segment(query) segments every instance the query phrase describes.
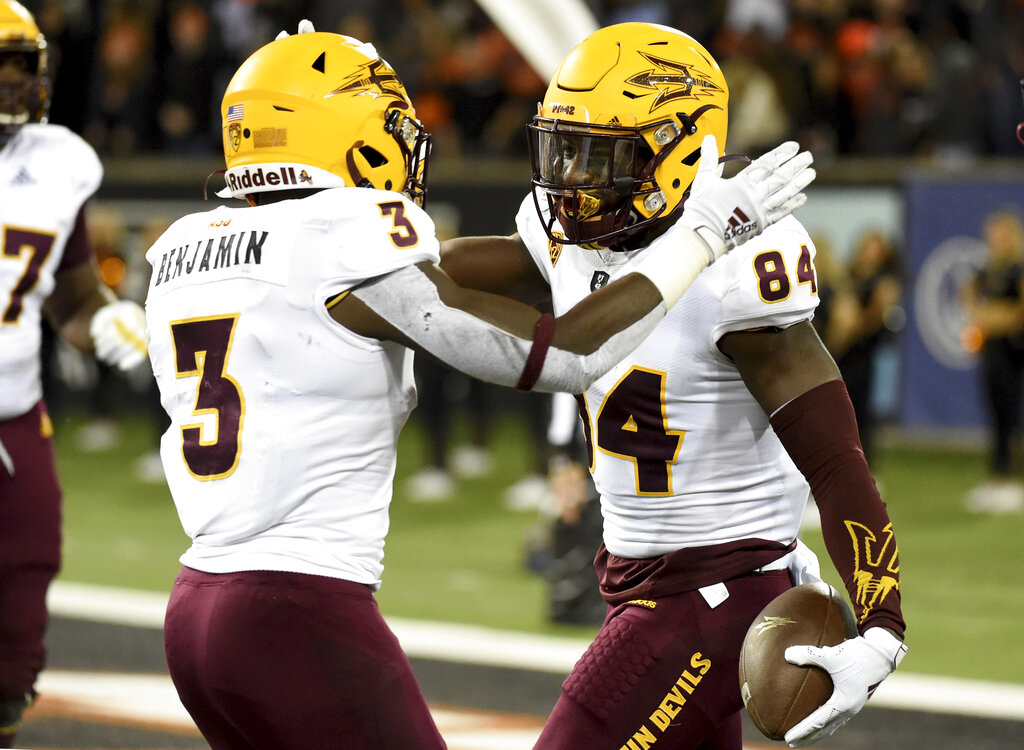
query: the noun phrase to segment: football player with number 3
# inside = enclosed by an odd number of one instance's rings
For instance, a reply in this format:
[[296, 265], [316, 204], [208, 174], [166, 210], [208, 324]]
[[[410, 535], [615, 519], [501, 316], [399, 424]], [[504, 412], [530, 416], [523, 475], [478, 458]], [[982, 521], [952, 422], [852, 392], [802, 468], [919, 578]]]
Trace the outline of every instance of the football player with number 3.
[[765, 229], [702, 273], [641, 346], [578, 394], [592, 472], [602, 503], [605, 537], [594, 562], [609, 613], [594, 642], [568, 678], [536, 748], [607, 750], [632, 748], [740, 750], [742, 705], [737, 676], [738, 656], [746, 629], [766, 603], [817, 568], [812, 554], [796, 541], [810, 490], [818, 503], [828, 552], [844, 580], [858, 615], [860, 635], [834, 648], [793, 648], [786, 658], [827, 669], [836, 687], [830, 701], [785, 736], [794, 747], [830, 733], [861, 708], [873, 689], [897, 666], [904, 652], [897, 551], [892, 526], [863, 457], [853, 411], [839, 371], [809, 323], [817, 302], [813, 243], [798, 219], [789, 216], [766, 228], [763, 215], [737, 205], [694, 203], [703, 179], [716, 172], [728, 122], [728, 88], [718, 64], [697, 41], [674, 29], [645, 23], [627, 23], [596, 30], [570, 53], [555, 74], [529, 131], [534, 189], [520, 207], [514, 236], [457, 239], [443, 244], [441, 266], [458, 284], [536, 302], [549, 298], [557, 314], [592, 300], [600, 289], [634, 273], [680, 224], [699, 225], [722, 217], [727, 229], [713, 240], [728, 244]]
[[141, 308], [132, 301], [118, 301], [100, 279], [86, 232], [86, 202], [99, 186], [103, 171], [95, 153], [82, 139], [60, 126], [46, 124], [49, 95], [46, 42], [31, 14], [14, 0], [0, 0], [0, 747], [12, 746], [23, 711], [33, 700], [35, 679], [43, 664], [47, 588], [60, 567], [61, 495], [53, 454], [52, 428], [43, 400], [40, 357], [43, 314], [67, 342], [127, 371], [146, 359], [145, 322]]
[[[316, 32], [304, 21], [295, 35], [283, 34], [244, 61], [227, 87], [222, 106], [227, 188], [221, 194], [246, 200], [247, 207], [221, 207], [179, 219], [146, 253], [153, 269], [147, 300], [151, 362], [171, 425], [161, 440], [162, 461], [183, 527], [192, 540], [171, 595], [164, 626], [169, 670], [183, 702], [212, 748], [440, 748], [444, 746], [400, 646], [378, 612], [373, 593], [380, 585], [398, 435], [415, 403], [412, 353], [425, 352], [468, 374], [506, 387], [582, 392], [653, 330], [702, 269], [728, 249], [721, 238], [734, 205], [758, 220], [751, 235], [803, 203], [803, 189], [814, 177], [810, 156], [787, 144], [733, 179], [723, 180], [713, 167], [701, 171], [691, 199], [700, 210], [670, 229], [629, 274], [554, 318], [516, 301], [458, 287], [439, 267], [439, 244], [423, 204], [429, 143], [399, 77], [372, 45], [342, 35]], [[713, 141], [704, 150], [717, 162]]]

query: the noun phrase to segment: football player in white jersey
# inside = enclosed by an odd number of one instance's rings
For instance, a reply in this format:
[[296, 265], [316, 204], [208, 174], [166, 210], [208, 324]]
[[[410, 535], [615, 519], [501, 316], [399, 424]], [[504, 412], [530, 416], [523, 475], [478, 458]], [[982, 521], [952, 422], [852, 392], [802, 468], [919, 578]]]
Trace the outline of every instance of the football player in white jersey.
[[110, 363], [129, 369], [145, 361], [145, 322], [141, 308], [133, 302], [118, 301], [100, 280], [86, 232], [85, 203], [101, 182], [102, 168], [94, 152], [82, 139], [60, 126], [45, 124], [48, 96], [46, 43], [29, 11], [13, 0], [0, 0], [0, 582], [0, 747], [11, 747], [24, 709], [33, 700], [36, 675], [44, 663], [45, 593], [60, 564], [60, 490], [53, 458], [52, 427], [44, 405], [40, 372], [41, 324], [44, 313], [65, 341]]
[[[786, 735], [795, 746], [829, 733], [860, 709], [875, 686], [895, 668], [904, 652], [897, 551], [893, 531], [858, 442], [857, 427], [841, 375], [809, 323], [817, 303], [813, 243], [798, 219], [787, 216], [703, 272], [644, 343], [578, 395], [591, 469], [602, 503], [605, 537], [594, 562], [609, 612], [595, 642], [573, 671], [536, 747], [601, 750], [656, 746], [661, 750], [741, 748], [741, 696], [736, 677], [739, 651], [746, 630], [763, 605], [797, 581], [809, 553], [796, 544], [806, 501], [813, 490], [830, 556], [846, 583], [859, 620], [860, 635], [835, 649], [799, 649], [788, 656], [827, 669], [837, 687], [829, 702]], [[702, 155], [700, 145], [709, 133], [724, 147], [728, 117], [728, 86], [715, 60], [698, 42], [675, 29], [644, 23], [628, 23], [599, 29], [573, 50], [555, 74], [529, 130], [534, 188], [518, 210], [516, 235], [455, 239], [443, 245], [441, 267], [459, 284], [535, 302], [549, 298], [556, 314], [564, 313], [635, 270], [678, 221], [687, 221]], [[739, 210], [728, 221], [727, 238], [747, 232], [751, 217]]]
[[799, 206], [814, 170], [795, 144], [784, 145], [731, 181], [718, 177], [713, 139], [695, 192], [693, 222], [680, 222], [633, 272], [555, 319], [521, 303], [456, 286], [437, 265], [440, 247], [423, 208], [429, 140], [396, 73], [372, 46], [342, 35], [315, 32], [303, 21], [298, 35], [284, 35], [255, 52], [235, 73], [222, 100], [226, 195], [244, 199], [249, 205], [188, 215], [174, 224], [146, 253], [153, 269], [147, 300], [151, 363], [171, 425], [161, 440], [162, 461], [181, 522], [191, 541], [164, 620], [169, 670], [183, 702], [212, 748], [439, 748], [444, 746], [402, 651], [377, 610], [373, 594], [380, 584], [398, 435], [415, 403], [412, 351], [423, 351], [470, 375], [510, 387], [581, 391], [640, 342], [706, 265], [726, 251], [725, 224], [735, 205], [757, 219], [752, 234]]

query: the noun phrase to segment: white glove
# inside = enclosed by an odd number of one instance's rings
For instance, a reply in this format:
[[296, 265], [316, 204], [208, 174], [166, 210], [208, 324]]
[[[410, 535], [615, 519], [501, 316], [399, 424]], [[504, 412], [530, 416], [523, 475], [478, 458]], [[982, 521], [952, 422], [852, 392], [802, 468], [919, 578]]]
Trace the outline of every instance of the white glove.
[[[315, 31], [313, 23], [306, 19], [301, 19], [297, 28], [297, 34], [314, 33]], [[289, 36], [288, 31], [282, 30], [277, 36], [274, 41], [279, 40]]]
[[714, 135], [707, 135], [702, 142], [700, 162], [687, 199], [679, 223], [695, 231], [708, 246], [711, 263], [730, 249], [761, 233], [765, 228], [791, 213], [805, 203], [806, 195], [802, 192], [816, 177], [810, 152], [799, 152], [799, 145], [793, 141], [786, 142], [755, 160], [736, 176], [725, 180], [721, 176], [717, 143]]
[[886, 629], [870, 628], [862, 635], [831, 647], [789, 646], [785, 652], [786, 661], [801, 666], [817, 666], [828, 672], [833, 682], [833, 692], [829, 700], [786, 733], [785, 740], [790, 747], [802, 747], [834, 733], [862, 709], [877, 686], [898, 667], [908, 648]]
[[130, 300], [119, 300], [101, 307], [93, 316], [90, 323], [90, 332], [94, 345], [96, 357], [103, 362], [127, 371], [142, 363], [147, 357], [147, 331], [145, 313], [139, 305]]

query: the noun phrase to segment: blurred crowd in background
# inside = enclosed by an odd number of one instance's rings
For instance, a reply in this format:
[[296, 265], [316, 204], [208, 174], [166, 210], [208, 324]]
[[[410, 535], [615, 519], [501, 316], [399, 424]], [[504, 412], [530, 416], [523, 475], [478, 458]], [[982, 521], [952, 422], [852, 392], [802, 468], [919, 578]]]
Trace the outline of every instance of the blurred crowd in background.
[[[372, 41], [402, 77], [442, 159], [462, 155], [522, 156], [527, 151], [523, 125], [534, 112], [546, 86], [474, 0], [26, 0], [55, 51], [52, 119], [85, 136], [104, 157], [156, 153], [179, 156], [217, 156], [220, 152], [220, 96], [237, 64], [283, 29], [294, 30], [300, 18], [310, 18], [318, 28]], [[587, 0], [600, 26], [633, 19], [667, 24], [687, 32], [709, 47], [722, 65], [732, 93], [728, 150], [753, 155], [794, 136], [824, 164], [832, 157], [901, 155], [953, 162], [980, 156], [1021, 156], [1011, 128], [1021, 107], [1017, 81], [1024, 76], [1024, 0]]]

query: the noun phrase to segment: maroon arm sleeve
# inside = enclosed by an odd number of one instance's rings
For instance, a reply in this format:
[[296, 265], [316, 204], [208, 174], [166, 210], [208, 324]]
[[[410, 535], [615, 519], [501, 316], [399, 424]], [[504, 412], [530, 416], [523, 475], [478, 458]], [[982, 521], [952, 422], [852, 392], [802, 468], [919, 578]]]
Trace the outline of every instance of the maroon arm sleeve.
[[531, 390], [541, 373], [545, 359], [553, 337], [555, 328], [555, 318], [551, 315], [546, 313], [541, 315], [535, 327], [534, 340], [521, 376], [516, 386], [517, 389], [527, 391]]
[[871, 627], [887, 627], [902, 637], [905, 629], [900, 600], [898, 549], [891, 522], [871, 474], [861, 446], [854, 412], [843, 380], [834, 380], [818, 386], [789, 402], [771, 416], [771, 424], [783, 445], [808, 482], [820, 513], [822, 531], [827, 549], [851, 597], [860, 633]]

